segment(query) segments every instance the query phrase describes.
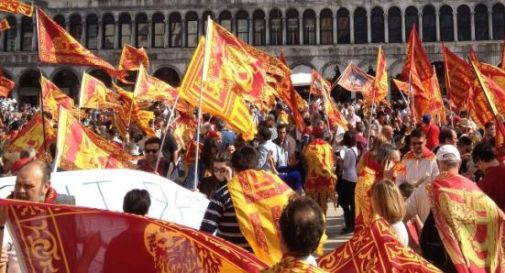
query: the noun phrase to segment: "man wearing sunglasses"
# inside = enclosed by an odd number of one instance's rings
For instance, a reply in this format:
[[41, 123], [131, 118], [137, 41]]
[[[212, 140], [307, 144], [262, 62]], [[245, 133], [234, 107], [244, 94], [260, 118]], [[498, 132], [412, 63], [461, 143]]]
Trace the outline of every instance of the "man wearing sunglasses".
[[145, 146], [144, 153], [144, 159], [139, 160], [137, 164], [138, 165], [138, 169], [143, 171], [157, 174], [166, 178], [168, 169], [168, 163], [162, 156], [158, 165], [158, 167], [155, 171], [158, 155], [160, 151], [161, 141], [158, 137], [152, 137], [145, 141]]

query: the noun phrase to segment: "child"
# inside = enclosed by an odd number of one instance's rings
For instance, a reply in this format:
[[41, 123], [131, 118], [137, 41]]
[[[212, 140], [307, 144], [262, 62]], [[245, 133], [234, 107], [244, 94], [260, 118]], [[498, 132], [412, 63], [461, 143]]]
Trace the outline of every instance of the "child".
[[398, 239], [404, 246], [408, 247], [409, 237], [405, 225], [402, 221], [405, 215], [406, 211], [404, 200], [398, 188], [394, 182], [388, 179], [385, 179], [374, 184], [372, 190], [372, 205], [374, 212], [384, 218], [391, 226], [395, 230]]

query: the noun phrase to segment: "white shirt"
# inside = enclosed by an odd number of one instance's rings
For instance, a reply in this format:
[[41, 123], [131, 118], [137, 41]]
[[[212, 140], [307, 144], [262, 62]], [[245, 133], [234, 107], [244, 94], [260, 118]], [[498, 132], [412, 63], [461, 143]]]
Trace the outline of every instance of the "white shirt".
[[425, 158], [418, 159], [413, 157], [411, 151], [404, 156], [404, 158], [402, 161], [405, 167], [406, 171], [400, 173], [397, 177], [396, 181], [397, 185], [406, 182], [413, 184], [419, 182], [419, 180], [428, 176], [428, 181], [433, 180], [439, 173], [438, 167], [436, 161], [435, 155]]
[[343, 166], [342, 178], [350, 182], [357, 182], [356, 163], [357, 157], [359, 154], [358, 150], [355, 146], [351, 148], [345, 147], [345, 149], [341, 150], [341, 156], [343, 160]]
[[405, 224], [401, 221], [399, 221], [391, 225], [391, 226], [394, 230], [397, 236], [397, 238], [400, 243], [402, 243], [403, 246], [408, 247], [409, 241], [408, 233]]
[[275, 163], [277, 163], [279, 159], [279, 156], [280, 150], [277, 144], [275, 144], [272, 140], [268, 140], [259, 146], [259, 162], [258, 167], [262, 169], [270, 169], [267, 163], [268, 153], [270, 152], [272, 153], [272, 157]]

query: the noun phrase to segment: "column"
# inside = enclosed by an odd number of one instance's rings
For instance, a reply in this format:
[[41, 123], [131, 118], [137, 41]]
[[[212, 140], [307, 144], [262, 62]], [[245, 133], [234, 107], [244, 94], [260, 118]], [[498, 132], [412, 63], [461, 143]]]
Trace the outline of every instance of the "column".
[[441, 40], [440, 35], [440, 12], [437, 12], [435, 13], [436, 17], [436, 41], [440, 41]]
[[350, 23], [349, 22], [350, 26], [350, 44], [354, 44], [355, 39], [354, 34], [354, 14], [351, 10], [349, 13]]
[[372, 42], [372, 33], [371, 16], [371, 10], [367, 10], [367, 42], [370, 43]]
[[304, 31], [303, 26], [304, 28], [303, 20], [303, 16], [302, 14], [302, 18], [298, 17], [299, 27], [299, 39], [298, 44], [302, 45], [304, 40]]
[[385, 43], [389, 43], [389, 29], [388, 14], [386, 13], [384, 13], [384, 39]]
[[453, 16], [453, 29], [454, 41], [459, 41], [458, 34], [458, 30], [457, 32], [458, 26], [457, 13], [456, 9]]
[[169, 18], [169, 14], [166, 14], [165, 18], [165, 22], [164, 39], [164, 46], [165, 48], [170, 46], [169, 41], [170, 43], [170, 36], [169, 32], [170, 28]]
[[406, 37], [405, 31], [406, 27], [405, 16], [405, 11], [403, 10], [401, 10], [401, 17], [402, 33], [402, 42], [405, 42], [406, 41], [405, 37]]
[[37, 51], [38, 41], [37, 43], [38, 39], [38, 32], [36, 28], [36, 24], [35, 22], [33, 26], [32, 43], [32, 51]]
[[282, 29], [282, 43], [280, 44], [285, 45], [287, 44], [287, 31], [286, 27], [287, 27], [286, 21], [286, 17], [281, 17]]
[[337, 18], [336, 14], [333, 14], [332, 19], [333, 17], [333, 44], [337, 44]]
[[87, 48], [87, 41], [88, 37], [87, 28], [87, 23], [86, 18], [85, 16], [82, 24], [82, 28], [81, 43], [83, 45]]
[[270, 22], [269, 17], [268, 19], [266, 14], [265, 17], [265, 45], [270, 45]]
[[154, 47], [154, 43], [153, 45], [154, 39], [153, 40], [154, 35], [154, 31], [153, 27], [152, 16], [148, 18], [148, 34], [147, 41], [148, 39], [147, 46], [147, 47], [152, 48]]
[[21, 20], [16, 20], [17, 27], [16, 31], [15, 46], [15, 51], [20, 51], [21, 49], [22, 33], [21, 28], [22, 30], [22, 25]]
[[253, 43], [253, 26], [252, 24], [253, 22], [251, 18], [246, 19], [248, 20], [248, 44], [252, 45]]
[[423, 31], [423, 15], [421, 12], [419, 15], [419, 26], [418, 24], [419, 32], [419, 36], [422, 42], [424, 40]]
[[119, 22], [116, 18], [114, 22], [115, 23], [115, 27], [114, 42], [114, 49], [117, 49], [119, 46], [119, 28], [120, 30]]
[[103, 47], [103, 23], [101, 19], [101, 17], [99, 17], [99, 20], [97, 22], [98, 26], [97, 39], [97, 49], [102, 49]]
[[315, 19], [316, 21], [316, 26], [315, 30], [316, 34], [316, 45], [319, 45], [320, 43], [320, 32], [321, 34], [320, 27], [320, 17], [318, 16], [317, 15]]
[[493, 37], [494, 33], [493, 32], [492, 17], [492, 10], [491, 8], [488, 12], [488, 26], [489, 40], [493, 40], [494, 38], [499, 39], [500, 39], [501, 41], [502, 37]]
[[[131, 33], [130, 44], [134, 46], [135, 47], [137, 47], [136, 38], [137, 34], [137, 30], [136, 21], [134, 17], [131, 22]], [[122, 47], [121, 44], [120, 46]]]
[[187, 44], [186, 39], [187, 41], [186, 34], [186, 22], [185, 18], [181, 18], [181, 47], [187, 47]]
[[475, 12], [472, 10], [470, 14], [471, 18], [471, 41], [475, 41]]

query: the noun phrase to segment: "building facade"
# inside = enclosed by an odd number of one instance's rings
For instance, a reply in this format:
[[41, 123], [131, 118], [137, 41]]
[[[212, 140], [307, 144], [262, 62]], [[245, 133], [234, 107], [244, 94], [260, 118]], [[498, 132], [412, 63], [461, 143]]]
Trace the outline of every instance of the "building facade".
[[[412, 1], [390, 0], [179, 0], [49, 0], [35, 2], [85, 46], [115, 66], [118, 62], [122, 46], [126, 43], [147, 49], [151, 62], [150, 73], [175, 86], [179, 84], [199, 38], [204, 32], [207, 17], [209, 16], [247, 42], [276, 55], [283, 50], [294, 72], [308, 72], [315, 68], [328, 78], [333, 78], [337, 67], [341, 71], [351, 62], [358, 65], [366, 71], [375, 67], [376, 55], [379, 46], [383, 46], [388, 62], [389, 75], [394, 76], [400, 73], [405, 57], [405, 43], [412, 25], [416, 25], [428, 55], [442, 78], [441, 41], [461, 56], [465, 56], [471, 45], [483, 61], [497, 65], [501, 60], [502, 42], [505, 35], [505, 0], [424, 0]], [[35, 24], [32, 18], [5, 14], [12, 28], [0, 34], [0, 62], [5, 74], [16, 82], [16, 88], [12, 95], [22, 100], [35, 101], [40, 88], [38, 82], [40, 72], [73, 96], [77, 96], [82, 72], [88, 72], [110, 83], [110, 78], [102, 71], [89, 67], [40, 65], [38, 61]]]

